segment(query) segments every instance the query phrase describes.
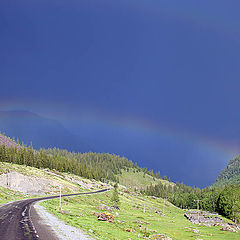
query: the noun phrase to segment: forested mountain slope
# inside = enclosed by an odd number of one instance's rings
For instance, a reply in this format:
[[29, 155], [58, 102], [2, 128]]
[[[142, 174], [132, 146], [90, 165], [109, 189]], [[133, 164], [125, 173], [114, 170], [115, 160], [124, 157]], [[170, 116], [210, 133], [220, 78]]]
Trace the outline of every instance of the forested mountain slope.
[[237, 157], [231, 160], [227, 166], [220, 174], [217, 179], [215, 184], [213, 185], [219, 186], [235, 184], [240, 184], [240, 155], [237, 156]]
[[[141, 172], [153, 179], [160, 179], [160, 173], [154, 173], [153, 171], [149, 171], [145, 168], [141, 168], [136, 164], [124, 157], [119, 156], [114, 154], [104, 153], [95, 153], [91, 152], [85, 153], [77, 153], [59, 149], [55, 148], [51, 149], [44, 149], [36, 150], [31, 146], [20, 145], [16, 143], [12, 140], [0, 134], [0, 161], [12, 163], [34, 167], [39, 168], [45, 168], [54, 169], [60, 172], [67, 172], [75, 174], [81, 176], [85, 178], [99, 180], [104, 181], [108, 180], [113, 181], [119, 181], [119, 176], [125, 171], [129, 171], [131, 168], [136, 173]], [[147, 185], [151, 183], [151, 181], [147, 181]]]
[[17, 145], [14, 141], [4, 135], [0, 134], [0, 145], [4, 145], [8, 147], [16, 147]]

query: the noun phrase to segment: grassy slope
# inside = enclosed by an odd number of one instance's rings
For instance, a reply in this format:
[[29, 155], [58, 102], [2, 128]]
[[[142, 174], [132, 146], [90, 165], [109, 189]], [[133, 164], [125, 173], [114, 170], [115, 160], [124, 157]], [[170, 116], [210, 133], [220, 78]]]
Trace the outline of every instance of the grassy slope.
[[[69, 224], [81, 228], [98, 239], [143, 239], [146, 234], [152, 235], [158, 233], [165, 233], [173, 239], [192, 239], [231, 240], [240, 239], [240, 233], [223, 232], [219, 230], [219, 227], [203, 227], [192, 224], [185, 219], [183, 210], [177, 208], [170, 203], [166, 203], [165, 210], [166, 217], [164, 217], [154, 212], [163, 210], [163, 199], [153, 199], [150, 197], [146, 197], [124, 193], [120, 196], [121, 200], [121, 210], [117, 212], [120, 214], [115, 219], [114, 223], [102, 222], [97, 220], [96, 216], [93, 215], [94, 212], [105, 212], [96, 208], [102, 203], [110, 206], [111, 192], [99, 194], [75, 197], [63, 198], [63, 211], [67, 212], [63, 214], [58, 211], [59, 200], [50, 200], [42, 203], [49, 211], [65, 221]], [[66, 180], [65, 176], [74, 178], [92, 184], [97, 183], [79, 177], [67, 174], [61, 174], [57, 176], [50, 175], [44, 170], [18, 165], [6, 163], [0, 163], [0, 173], [6, 172], [7, 170], [14, 171], [27, 175], [42, 177], [56, 180], [63, 185], [63, 192], [78, 191], [76, 192], [90, 191], [81, 188], [76, 184]], [[0, 204], [10, 201], [22, 199], [26, 197], [20, 193], [12, 191], [8, 189], [0, 187]], [[199, 236], [183, 227], [193, 227], [199, 229], [201, 233]], [[151, 224], [142, 224], [142, 229], [138, 228], [139, 223], [135, 223], [136, 219]], [[133, 229], [137, 232], [128, 232], [124, 229]], [[116, 210], [112, 212], [116, 217]], [[93, 230], [93, 234], [89, 232], [89, 229]], [[144, 202], [146, 211], [144, 214]], [[132, 173], [126, 175], [130, 177]]]
[[0, 186], [0, 205], [8, 202], [13, 201], [19, 200], [25, 198], [22, 194], [14, 191], [12, 191], [6, 188]]
[[135, 188], [144, 188], [149, 185], [151, 184], [155, 185], [161, 182], [162, 184], [166, 184], [169, 185], [169, 184], [173, 185], [175, 183], [171, 183], [165, 180], [159, 179], [155, 179], [151, 176], [142, 172], [134, 172], [133, 168], [128, 171], [123, 170], [121, 175], [118, 175], [119, 181], [119, 183], [125, 186]]
[[[57, 210], [58, 200], [51, 200], [42, 203], [49, 211], [68, 223], [69, 224], [81, 228], [93, 236], [98, 239], [144, 239], [144, 235], [150, 235], [150, 239], [155, 234], [166, 234], [175, 240], [201, 239], [206, 240], [235, 240], [240, 239], [240, 233], [233, 233], [220, 231], [220, 227], [207, 227], [195, 225], [189, 222], [184, 216], [184, 210], [178, 208], [167, 202], [164, 211], [166, 216], [162, 216], [154, 211], [163, 211], [163, 200], [159, 198], [154, 199], [137, 195], [135, 196], [125, 193], [120, 196], [121, 200], [121, 209], [120, 211], [113, 211], [112, 214], [116, 216], [114, 223], [110, 223], [96, 220], [98, 218], [92, 214], [95, 212], [105, 212], [98, 209], [99, 204], [111, 205], [110, 199], [111, 197], [111, 192], [93, 195], [87, 195], [79, 197], [74, 197], [64, 200], [63, 209], [61, 209], [67, 213], [61, 213]], [[186, 227], [192, 227], [199, 230], [201, 234], [196, 234], [184, 228]], [[139, 228], [139, 223], [135, 223], [136, 219], [149, 224], [142, 224], [142, 229]], [[126, 229], [134, 229], [135, 232], [127, 232]], [[144, 214], [144, 202], [146, 211]], [[120, 215], [117, 216], [116, 212]]]
[[[27, 166], [20, 165], [0, 162], [0, 174], [6, 173], [8, 171], [13, 171], [28, 176], [33, 176], [46, 179], [53, 180], [62, 186], [62, 192], [64, 193], [85, 192], [89, 191], [89, 189], [85, 189], [80, 187], [77, 183], [73, 183], [65, 178], [73, 178], [80, 181], [84, 182], [85, 184], [89, 184], [93, 185], [92, 189], [95, 189], [94, 184], [98, 184], [100, 183], [93, 182], [90, 180], [81, 178], [81, 177], [70, 174], [64, 173], [57, 173], [53, 171], [48, 171], [35, 168]], [[7, 188], [1, 187], [0, 185], [0, 204], [5, 202], [17, 200], [29, 197], [32, 197], [28, 195], [29, 196], [27, 196], [19, 192], [13, 191]], [[51, 195], [53, 194], [57, 194], [60, 192], [59, 191], [58, 187], [53, 186]], [[35, 197], [37, 197], [36, 194]]]

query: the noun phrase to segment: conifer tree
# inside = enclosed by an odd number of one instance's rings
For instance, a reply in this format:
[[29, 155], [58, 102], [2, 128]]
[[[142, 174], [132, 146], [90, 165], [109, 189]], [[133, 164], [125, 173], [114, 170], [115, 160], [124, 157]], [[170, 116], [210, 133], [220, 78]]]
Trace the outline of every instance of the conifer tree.
[[111, 199], [112, 202], [115, 207], [119, 207], [120, 203], [119, 195], [118, 190], [118, 185], [119, 184], [115, 183]]

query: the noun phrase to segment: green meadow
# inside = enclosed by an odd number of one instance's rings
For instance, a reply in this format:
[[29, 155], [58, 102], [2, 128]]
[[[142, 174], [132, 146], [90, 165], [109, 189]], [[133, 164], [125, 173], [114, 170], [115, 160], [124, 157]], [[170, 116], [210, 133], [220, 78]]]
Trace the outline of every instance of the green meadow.
[[[235, 240], [240, 239], [240, 233], [225, 232], [220, 230], [221, 227], [209, 227], [193, 224], [184, 217], [185, 210], [176, 207], [170, 203], [160, 198], [145, 197], [135, 193], [134, 194], [121, 193], [120, 198], [120, 210], [114, 210], [110, 213], [114, 216], [114, 222], [112, 223], [105, 221], [99, 221], [93, 213], [109, 212], [109, 211], [98, 209], [99, 205], [103, 204], [107, 206], [111, 206], [111, 190], [110, 192], [98, 194], [73, 197], [63, 198], [62, 211], [59, 211], [59, 201], [58, 199], [46, 201], [41, 203], [47, 210], [55, 215], [60, 219], [64, 220], [68, 224], [80, 228], [90, 235], [98, 239], [106, 240], [109, 239], [155, 239], [157, 234], [165, 234], [175, 240], [197, 239], [208, 240]], [[186, 228], [193, 228], [199, 230], [200, 233], [195, 233]], [[164, 211], [164, 217], [162, 214]], [[226, 218], [224, 221], [228, 221]]]

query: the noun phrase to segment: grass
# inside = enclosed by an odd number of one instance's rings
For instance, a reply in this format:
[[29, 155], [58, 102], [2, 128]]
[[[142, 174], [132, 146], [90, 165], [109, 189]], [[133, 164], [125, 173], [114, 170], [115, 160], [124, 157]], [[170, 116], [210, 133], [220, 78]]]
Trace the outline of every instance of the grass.
[[[225, 232], [220, 230], [221, 227], [208, 227], [195, 225], [188, 221], [184, 216], [184, 210], [177, 208], [168, 202], [164, 205], [163, 200], [159, 198], [153, 199], [150, 197], [145, 197], [138, 195], [134, 195], [125, 193], [120, 196], [121, 202], [120, 211], [113, 211], [112, 213], [115, 217], [114, 223], [111, 223], [103, 221], [98, 221], [96, 216], [93, 215], [94, 212], [105, 212], [98, 209], [99, 204], [105, 204], [111, 207], [111, 192], [98, 194], [74, 197], [63, 199], [63, 213], [59, 212], [57, 208], [59, 203], [58, 200], [52, 200], [41, 203], [47, 210], [56, 215], [70, 225], [80, 228], [97, 239], [105, 240], [110, 239], [145, 239], [143, 238], [153, 239], [154, 234], [165, 234], [175, 240], [194, 240], [198, 239], [209, 240], [235, 240], [240, 239], [240, 233]], [[196, 234], [184, 227], [194, 228], [199, 230], [201, 234]], [[165, 217], [155, 211], [162, 212], [164, 207]], [[133, 232], [127, 232], [126, 229], [132, 229]], [[139, 224], [136, 220], [143, 222]], [[145, 213], [144, 210], [144, 204], [145, 206]]]
[[118, 175], [119, 181], [120, 184], [134, 189], [135, 188], [139, 189], [144, 188], [152, 184], [153, 185], [157, 185], [155, 184], [161, 183], [164, 185], [172, 185], [175, 183], [170, 183], [170, 182], [165, 180], [154, 178], [151, 176], [147, 174], [144, 174], [144, 172], [137, 172], [137, 171], [133, 169], [129, 169], [128, 171], [124, 170], [122, 170], [122, 173]]
[[27, 197], [25, 195], [24, 197], [21, 193], [14, 191], [11, 190], [0, 186], [0, 205], [11, 201], [16, 201], [22, 199]]
[[[164, 203], [162, 199], [143, 196], [137, 194], [121, 192], [120, 197], [121, 204], [119, 212], [115, 210], [111, 213], [115, 216], [114, 223], [99, 221], [93, 212], [105, 212], [97, 208], [101, 203], [111, 207], [111, 191], [106, 193], [63, 198], [62, 208], [63, 212], [59, 212], [58, 208], [59, 204], [59, 199], [49, 200], [41, 203], [48, 211], [57, 216], [68, 224], [80, 228], [97, 239], [105, 240], [110, 239], [153, 239], [154, 234], [165, 234], [175, 240], [194, 240], [198, 239], [209, 240], [235, 240], [240, 239], [240, 233], [225, 232], [220, 230], [221, 227], [207, 227], [195, 225], [188, 221], [184, 216], [185, 211], [174, 206], [168, 202]], [[9, 171], [15, 171], [30, 176], [35, 176], [58, 181], [63, 187], [63, 193], [74, 192], [84, 192], [106, 187], [101, 183], [82, 178], [71, 174], [63, 173], [50, 172], [45, 169], [40, 170], [35, 168], [28, 167], [20, 165], [5, 163], [0, 163], [0, 174]], [[120, 182], [132, 187], [143, 187], [151, 183], [164, 180], [154, 180], [151, 176], [147, 175], [143, 179], [143, 172], [135, 173], [131, 170], [123, 173], [120, 177]], [[0, 187], [0, 204], [12, 201], [23, 199], [31, 196], [26, 196], [6, 188]], [[199, 229], [200, 234], [196, 234], [184, 227]], [[82, 189], [77, 180], [89, 186], [89, 189]], [[165, 216], [161, 216], [164, 209]], [[133, 232], [126, 232], [127, 229]], [[137, 224], [137, 220], [142, 222]], [[71, 182], [72, 178], [75, 182]], [[226, 218], [224, 221], [228, 221]]]

